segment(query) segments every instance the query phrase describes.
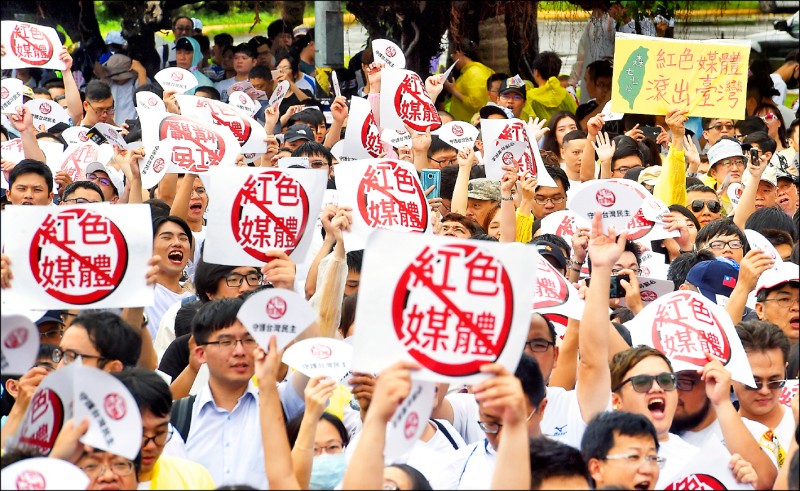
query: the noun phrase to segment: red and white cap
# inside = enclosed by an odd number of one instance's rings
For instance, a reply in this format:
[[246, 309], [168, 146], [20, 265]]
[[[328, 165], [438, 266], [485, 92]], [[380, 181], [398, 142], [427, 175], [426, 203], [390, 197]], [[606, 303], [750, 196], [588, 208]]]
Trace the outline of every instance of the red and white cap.
[[792, 282], [796, 283], [800, 283], [800, 274], [797, 265], [791, 262], [786, 261], [778, 265], [776, 269], [771, 269], [762, 273], [758, 280], [756, 288], [756, 295], [763, 289], [771, 289], [784, 284]]

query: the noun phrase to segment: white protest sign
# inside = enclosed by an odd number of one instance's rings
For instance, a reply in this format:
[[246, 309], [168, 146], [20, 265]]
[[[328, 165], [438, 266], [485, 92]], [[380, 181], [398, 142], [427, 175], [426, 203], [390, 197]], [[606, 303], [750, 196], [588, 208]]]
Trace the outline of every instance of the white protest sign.
[[303, 263], [313, 239], [312, 233], [327, 183], [327, 172], [323, 170], [236, 167], [212, 171], [212, 180], [214, 184], [214, 207], [208, 211], [207, 234], [215, 239], [206, 243], [203, 257], [205, 261], [216, 264], [259, 267], [273, 259], [266, 253], [273, 249], [282, 249], [297, 263]]
[[166, 112], [166, 106], [162, 99], [156, 94], [150, 91], [141, 91], [136, 93], [136, 107], [142, 109], [153, 110], [161, 112]]
[[113, 149], [109, 144], [99, 145], [90, 140], [86, 142], [78, 144], [70, 144], [64, 152], [60, 167], [60, 171], [66, 172], [70, 177], [74, 181], [86, 180], [86, 169], [89, 164], [93, 162], [99, 162], [105, 165], [110, 161], [114, 153]]
[[240, 152], [240, 146], [235, 136], [227, 129], [191, 117], [169, 113], [161, 113], [154, 111], [137, 109], [141, 123], [142, 131], [142, 142], [146, 151], [151, 150], [156, 143], [167, 138], [173, 138], [181, 141], [181, 145], [173, 147], [171, 159], [172, 163], [181, 168], [183, 172], [204, 173], [213, 167], [234, 167], [236, 159]]
[[582, 317], [585, 302], [579, 296], [577, 289], [541, 255], [537, 255], [536, 287], [533, 302], [532, 312], [545, 313], [557, 313], [579, 321]]
[[88, 134], [89, 128], [82, 126], [71, 126], [62, 132], [61, 135], [66, 141], [68, 145], [85, 143], [89, 141]]
[[399, 405], [387, 425], [384, 452], [384, 465], [390, 465], [409, 452], [425, 430], [432, 412], [436, 391], [436, 383], [419, 380], [412, 380], [411, 388], [408, 395]]
[[410, 134], [404, 130], [400, 131], [389, 128], [385, 128], [381, 133], [380, 140], [395, 148], [404, 147], [402, 146], [411, 147], [412, 143], [412, 139]]
[[353, 347], [349, 344], [343, 341], [331, 338], [315, 337], [300, 341], [287, 348], [282, 358], [283, 363], [309, 377], [325, 376], [334, 381], [338, 381], [349, 372], [352, 359]]
[[38, 353], [40, 337], [36, 325], [28, 318], [22, 315], [3, 315], [0, 319], [1, 344], [0, 349], [2, 356], [0, 370], [3, 374], [20, 375], [25, 374], [34, 365]]
[[80, 365], [80, 370], [76, 374], [75, 392], [74, 401], [74, 421], [89, 420], [89, 430], [79, 439], [83, 444], [134, 460], [140, 451], [142, 435], [141, 415], [136, 401], [121, 381], [112, 375], [97, 368]]
[[646, 251], [642, 253], [640, 267], [642, 271], [642, 276], [655, 279], [666, 280], [669, 267], [665, 262], [665, 255], [651, 251]]
[[62, 44], [55, 29], [41, 25], [22, 22], [3, 20], [0, 24], [0, 42], [4, 47], [5, 55], [0, 58], [3, 69], [24, 68], [38, 68], [60, 70], [65, 70], [65, 63], [59, 59]]
[[[269, 97], [267, 95], [264, 91], [258, 90], [253, 87], [252, 83], [246, 80], [233, 84], [228, 90], [229, 95], [234, 92], [243, 92], [250, 97], [253, 101], [268, 101]], [[257, 104], [258, 108], [261, 106]]]
[[80, 363], [73, 363], [53, 372], [43, 379], [32, 396], [30, 404], [21, 421], [19, 431], [14, 437], [13, 445], [20, 445], [32, 448], [46, 456], [52, 448], [55, 441], [65, 422], [73, 417], [74, 387], [74, 379]]
[[377, 158], [383, 151], [380, 130], [372, 113], [369, 102], [361, 97], [352, 97], [350, 104], [347, 127], [346, 127], [342, 150], [345, 155], [354, 159], [360, 159]]
[[100, 145], [107, 143], [111, 145], [115, 145], [121, 149], [127, 149], [128, 145], [121, 133], [112, 125], [105, 123], [98, 122], [86, 133], [89, 139]]
[[708, 361], [704, 352], [708, 352], [720, 359], [731, 373], [733, 379], [754, 388], [754, 380], [748, 360], [730, 317], [724, 309], [699, 293], [686, 290], [679, 290], [662, 296], [650, 303], [631, 320], [625, 324], [631, 332], [633, 345], [643, 344], [654, 348], [665, 354], [672, 363], [674, 371], [693, 370], [704, 366]]
[[278, 351], [282, 349], [316, 322], [316, 315], [304, 297], [291, 290], [273, 288], [262, 290], [248, 297], [241, 307], [237, 315], [238, 319], [264, 350], [268, 349], [270, 337], [275, 334]]
[[249, 115], [228, 104], [202, 97], [190, 95], [177, 95], [176, 99], [181, 109], [182, 115], [194, 118], [202, 122], [223, 128], [220, 133], [224, 134], [229, 133], [233, 135], [241, 148], [240, 152], [251, 153], [265, 153], [267, 149], [266, 132], [263, 126], [257, 122]]
[[425, 132], [428, 127], [432, 131], [438, 129], [442, 124], [441, 119], [433, 102], [425, 90], [424, 83], [417, 73], [408, 70], [385, 67], [381, 71], [380, 115], [382, 127], [398, 130], [404, 130], [406, 125], [416, 132]]
[[229, 99], [228, 104], [233, 107], [245, 113], [250, 116], [254, 116], [260, 107], [251, 97], [244, 92], [240, 91], [235, 91], [229, 94]]
[[465, 148], [473, 148], [480, 132], [475, 126], [463, 121], [451, 121], [443, 125], [433, 133], [439, 136], [440, 139], [460, 152]]
[[382, 63], [387, 67], [401, 69], [405, 68], [406, 64], [405, 56], [401, 48], [391, 41], [386, 39], [374, 39], [372, 43], [373, 56], [376, 63]]
[[481, 121], [482, 136], [484, 143], [485, 167], [488, 178], [500, 180], [505, 172], [500, 166], [505, 165], [514, 165], [515, 161], [519, 163], [518, 175], [522, 176], [527, 172], [538, 179], [538, 186], [556, 187], [556, 183], [545, 169], [536, 141], [530, 138], [527, 132], [527, 125], [521, 120], [514, 118], [501, 120], [487, 119]]
[[572, 238], [580, 227], [591, 229], [591, 223], [571, 210], [560, 210], [552, 213], [541, 219], [541, 234], [554, 234], [560, 236], [565, 239], [567, 243], [571, 243]]
[[335, 72], [337, 71], [333, 70], [331, 72], [331, 85], [332, 85], [335, 97], [339, 97], [342, 95], [337, 73]]
[[52, 309], [141, 307], [153, 304], [154, 287], [146, 285], [145, 271], [150, 267], [146, 264], [152, 255], [152, 227], [150, 207], [143, 204], [131, 204], [115, 206], [85, 204], [58, 207], [14, 206], [6, 208], [2, 222], [3, 229], [14, 231], [15, 240], [6, 242], [4, 251], [14, 264], [14, 287], [3, 292], [3, 302], [23, 308]]
[[781, 391], [779, 398], [779, 402], [790, 409], [793, 398], [798, 395], [798, 389], [800, 385], [800, 380], [796, 379], [791, 380], [787, 380], [784, 386]]
[[159, 71], [154, 77], [156, 81], [160, 84], [165, 91], [174, 91], [179, 94], [185, 93], [198, 85], [198, 81], [192, 73], [185, 69], [177, 67], [169, 67]]
[[345, 140], [343, 139], [334, 144], [330, 149], [331, 153], [334, 157], [339, 163], [344, 162], [348, 162], [353, 161], [358, 159], [345, 154], [345, 146], [346, 148]]
[[407, 360], [419, 363], [422, 368], [414, 374], [415, 379], [437, 382], [472, 384], [488, 378], [478, 370], [485, 363], [500, 363], [512, 372], [516, 369], [528, 332], [536, 278], [536, 249], [517, 243], [498, 243], [378, 230], [371, 235], [364, 253], [360, 292], [356, 315], [356, 329], [352, 370], [356, 372], [376, 373], [399, 361]]
[[601, 113], [605, 122], [619, 120], [623, 119], [624, 115], [623, 113], [611, 112], [612, 101], [610, 99], [604, 106]]
[[730, 183], [727, 189], [726, 193], [732, 205], [732, 211], [735, 211], [738, 205], [744, 190], [744, 186], [740, 183]]
[[345, 232], [345, 247], [347, 251], [364, 249], [367, 237], [376, 229], [381, 228], [407, 232], [429, 233], [432, 228], [429, 217], [429, 208], [415, 168], [412, 163], [390, 159], [367, 159], [349, 163], [345, 166], [339, 165], [336, 170], [336, 184], [340, 205], [351, 207], [352, 220], [349, 232]]
[[[139, 163], [142, 185], [143, 189], [149, 189], [157, 185], [171, 169], [173, 165], [172, 160], [173, 150], [176, 146], [180, 146], [181, 142], [172, 138], [167, 138], [154, 144], [144, 158], [139, 159]], [[179, 170], [180, 168], [175, 164]]]
[[[674, 281], [663, 279], [644, 277], [638, 277], [640, 289], [640, 295], [642, 302], [646, 305], [665, 295], [671, 293], [675, 290]], [[624, 299], [621, 300], [624, 304]]]
[[5, 160], [16, 163], [24, 159], [24, 151], [21, 138], [16, 138], [0, 143], [0, 152], [2, 155], [2, 160]]
[[279, 169], [287, 169], [293, 166], [300, 166], [307, 169], [311, 169], [308, 157], [283, 157], [277, 161]]
[[458, 60], [455, 60], [451, 65], [444, 73], [442, 79], [443, 84], [445, 82], [449, 79], [451, 74], [455, 67]]
[[779, 270], [780, 266], [783, 262], [782, 258], [776, 249], [769, 240], [757, 231], [750, 229], [745, 229], [744, 232], [751, 249], [761, 250], [774, 260], [773, 266], [769, 269], [775, 270]]
[[60, 105], [52, 100], [42, 99], [32, 99], [24, 104], [31, 111], [34, 127], [38, 129], [40, 125], [44, 125], [45, 129], [48, 130], [53, 126], [59, 123], [70, 124], [70, 119], [65, 109]]
[[694, 455], [700, 458], [689, 458], [686, 466], [671, 476], [667, 475], [660, 476], [655, 489], [676, 490], [750, 490], [754, 489], [751, 485], [738, 483], [729, 466], [731, 455], [727, 448], [722, 443], [719, 438], [707, 438], [704, 443]]
[[55, 458], [35, 457], [16, 462], [3, 469], [1, 481], [3, 490], [86, 490], [90, 483], [90, 479], [83, 470], [68, 461]]
[[23, 82], [16, 78], [4, 78], [0, 83], [0, 113], [5, 114], [17, 114], [17, 110], [23, 106], [23, 96], [22, 92]]
[[641, 209], [644, 199], [633, 189], [612, 179], [587, 181], [576, 187], [575, 191], [571, 194], [567, 207], [591, 223], [595, 213], [602, 212], [602, 219], [603, 233], [607, 235], [609, 227], [613, 226], [618, 234], [625, 230], [629, 230], [629, 240], [633, 240], [631, 229], [638, 230], [645, 227], [648, 231], [654, 223], [643, 218], [641, 224], [635, 221], [637, 211]]
[[277, 108], [281, 103], [289, 91], [290, 85], [288, 81], [284, 80], [276, 85], [270, 98], [268, 102], [268, 108], [271, 109]]
[[59, 187], [55, 182], [55, 176], [60, 170], [65, 149], [63, 144], [46, 139], [39, 139], [38, 144], [45, 156], [45, 162], [51, 170], [53, 176], [54, 190]]

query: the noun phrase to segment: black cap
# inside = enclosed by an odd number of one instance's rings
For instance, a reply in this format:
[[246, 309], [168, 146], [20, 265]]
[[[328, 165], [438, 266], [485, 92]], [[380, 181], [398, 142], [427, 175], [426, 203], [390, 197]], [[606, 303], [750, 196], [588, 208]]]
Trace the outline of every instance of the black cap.
[[796, 185], [800, 184], [800, 177], [790, 173], [786, 169], [782, 167], [778, 167], [776, 176], [777, 180], [784, 179], [789, 179], [792, 183]]
[[479, 114], [481, 119], [486, 119], [493, 115], [499, 115], [506, 119], [510, 118], [509, 117], [506, 109], [494, 103], [490, 102], [479, 110]]
[[45, 314], [34, 323], [38, 326], [45, 323], [50, 322], [56, 322], [63, 325], [62, 314], [62, 310], [49, 310], [44, 313]]
[[302, 124], [294, 124], [288, 128], [285, 134], [284, 138], [284, 142], [292, 142], [303, 139], [310, 140], [308, 141], [314, 140], [314, 134], [312, 129], [308, 125]]
[[194, 51], [194, 47], [192, 43], [186, 37], [182, 37], [177, 40], [174, 49], [177, 50]]
[[560, 268], [561, 270], [565, 270], [567, 265], [567, 260], [559, 246], [556, 245], [546, 240], [540, 239], [529, 242], [536, 247], [540, 255], [551, 258], [557, 262], [553, 266]]
[[503, 94], [509, 92], [515, 92], [519, 94], [524, 98], [527, 98], [527, 92], [526, 94], [527, 87], [523, 80], [517, 75], [503, 80], [499, 89], [499, 94]]

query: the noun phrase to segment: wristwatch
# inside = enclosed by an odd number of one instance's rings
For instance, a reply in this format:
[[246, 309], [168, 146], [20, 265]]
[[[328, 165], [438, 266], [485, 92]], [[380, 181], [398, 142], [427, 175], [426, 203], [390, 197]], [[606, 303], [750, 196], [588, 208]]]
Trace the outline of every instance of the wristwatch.
[[513, 200], [513, 196], [503, 197], [502, 195], [500, 198], [501, 201], [511, 201]]

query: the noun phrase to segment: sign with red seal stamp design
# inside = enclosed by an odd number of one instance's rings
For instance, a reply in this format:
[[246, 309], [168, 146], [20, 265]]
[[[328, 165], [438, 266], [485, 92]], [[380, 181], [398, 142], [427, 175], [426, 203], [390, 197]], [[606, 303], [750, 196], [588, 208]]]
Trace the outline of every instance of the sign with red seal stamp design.
[[65, 63], [59, 59], [59, 54], [62, 48], [62, 44], [55, 29], [41, 25], [23, 22], [4, 20], [0, 25], [0, 42], [5, 48], [5, 53], [1, 60], [4, 69], [23, 68], [29, 67], [59, 70], [65, 69]]

